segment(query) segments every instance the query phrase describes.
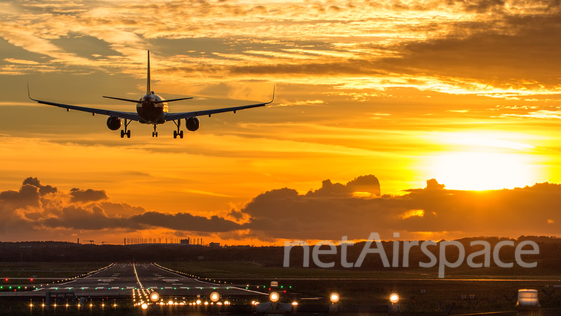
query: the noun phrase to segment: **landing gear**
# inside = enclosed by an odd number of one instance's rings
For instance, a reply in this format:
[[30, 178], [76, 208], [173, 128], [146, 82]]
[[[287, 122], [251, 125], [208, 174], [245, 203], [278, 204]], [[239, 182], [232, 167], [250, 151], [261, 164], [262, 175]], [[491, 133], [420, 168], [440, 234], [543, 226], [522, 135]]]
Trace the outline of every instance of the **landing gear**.
[[177, 128], [177, 131], [174, 131], [174, 138], [177, 138], [178, 135], [182, 140], [183, 136], [183, 132], [184, 131], [180, 130], [181, 123], [181, 119], [178, 119], [177, 122], [175, 120], [173, 121]]
[[129, 129], [128, 131], [128, 126], [132, 121], [125, 118], [124, 121], [124, 130], [121, 130], [121, 138], [124, 138], [125, 134], [129, 139], [131, 135], [131, 131]]
[[180, 131], [179, 133], [176, 131], [174, 131], [174, 138], [177, 138], [178, 135], [182, 140], [183, 136], [183, 131]]
[[157, 126], [156, 124], [152, 125], [154, 126], [154, 132], [152, 133], [152, 137], [158, 137], [158, 132], [156, 130]]

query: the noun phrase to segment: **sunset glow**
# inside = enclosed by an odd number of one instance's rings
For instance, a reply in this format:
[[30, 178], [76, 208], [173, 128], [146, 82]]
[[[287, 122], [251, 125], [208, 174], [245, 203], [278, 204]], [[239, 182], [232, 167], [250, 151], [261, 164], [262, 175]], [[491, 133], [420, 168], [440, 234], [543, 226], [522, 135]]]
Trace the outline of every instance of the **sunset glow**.
[[520, 154], [508, 153], [478, 152], [447, 152], [435, 158], [434, 162], [435, 178], [446, 185], [447, 189], [470, 190], [491, 190], [507, 188], [522, 187], [537, 182], [538, 177], [532, 171], [532, 165], [527, 161], [529, 157]]

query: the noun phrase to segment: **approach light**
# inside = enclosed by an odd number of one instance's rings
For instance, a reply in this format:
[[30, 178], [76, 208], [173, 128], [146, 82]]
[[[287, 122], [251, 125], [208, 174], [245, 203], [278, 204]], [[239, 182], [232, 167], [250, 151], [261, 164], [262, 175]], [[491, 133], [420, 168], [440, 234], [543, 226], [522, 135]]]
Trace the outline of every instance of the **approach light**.
[[393, 304], [395, 304], [399, 302], [399, 295], [395, 293], [392, 293], [390, 296], [390, 302]]
[[147, 303], [143, 303], [141, 306], [142, 309], [145, 310], [148, 308], [148, 304]]
[[168, 305], [173, 305], [174, 303], [171, 299], [168, 303]]
[[279, 301], [280, 297], [279, 293], [278, 293], [274, 291], [270, 293], [269, 298], [271, 302], [275, 303]]
[[298, 306], [299, 303], [296, 301], [294, 301], [290, 304], [292, 304], [292, 306]]
[[201, 300], [199, 299], [197, 299], [196, 303], [197, 305], [201, 305]]
[[339, 301], [340, 297], [338, 293], [334, 292], [332, 293], [331, 293], [329, 297], [331, 302], [333, 303], [337, 303]]
[[153, 302], [158, 302], [160, 299], [160, 295], [157, 291], [153, 291], [150, 295], [150, 300]]
[[210, 296], [209, 297], [212, 302], [218, 302], [220, 298], [220, 294], [218, 292], [214, 291], [210, 294]]

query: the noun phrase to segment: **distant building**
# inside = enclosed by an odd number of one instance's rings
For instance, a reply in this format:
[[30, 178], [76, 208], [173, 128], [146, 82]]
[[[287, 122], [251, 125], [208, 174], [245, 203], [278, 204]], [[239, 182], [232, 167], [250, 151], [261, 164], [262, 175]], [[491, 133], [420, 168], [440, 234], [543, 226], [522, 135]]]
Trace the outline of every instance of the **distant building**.
[[190, 239], [189, 237], [186, 239], [182, 239], [180, 240], [180, 244], [185, 245], [189, 245], [190, 243]]
[[210, 242], [209, 247], [212, 248], [218, 248], [220, 247], [220, 243]]

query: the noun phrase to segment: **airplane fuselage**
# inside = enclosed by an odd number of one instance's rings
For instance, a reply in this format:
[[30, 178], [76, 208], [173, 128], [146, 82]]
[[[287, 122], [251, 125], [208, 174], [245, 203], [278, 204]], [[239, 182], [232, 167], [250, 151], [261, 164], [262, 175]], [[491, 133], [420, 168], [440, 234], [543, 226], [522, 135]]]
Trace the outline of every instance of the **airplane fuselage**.
[[149, 124], [161, 124], [165, 122], [165, 115], [168, 111], [168, 106], [167, 102], [161, 102], [162, 98], [152, 92], [151, 94], [147, 94], [140, 98], [137, 104], [137, 112], [140, 118], [139, 121], [140, 123]]

